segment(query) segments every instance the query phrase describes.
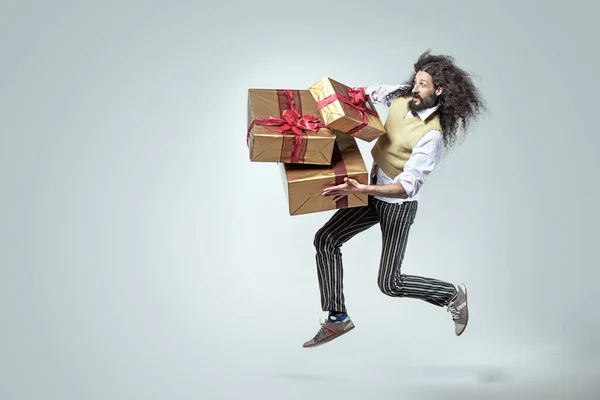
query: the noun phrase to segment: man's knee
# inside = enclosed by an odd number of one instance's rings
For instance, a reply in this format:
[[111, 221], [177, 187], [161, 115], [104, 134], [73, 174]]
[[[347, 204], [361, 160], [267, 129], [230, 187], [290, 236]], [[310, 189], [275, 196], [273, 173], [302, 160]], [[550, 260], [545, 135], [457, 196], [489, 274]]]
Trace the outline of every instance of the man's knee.
[[334, 248], [339, 247], [340, 245], [335, 237], [335, 236], [331, 230], [324, 227], [316, 232], [313, 243], [314, 247], [318, 250], [322, 250]]
[[380, 278], [378, 281], [378, 286], [381, 292], [386, 295], [392, 297], [402, 297], [402, 282], [398, 279], [391, 276], [387, 278]]
[[378, 284], [380, 291], [384, 294], [391, 297], [395, 297], [396, 296], [393, 287], [392, 283], [388, 280], [389, 281], [379, 281]]

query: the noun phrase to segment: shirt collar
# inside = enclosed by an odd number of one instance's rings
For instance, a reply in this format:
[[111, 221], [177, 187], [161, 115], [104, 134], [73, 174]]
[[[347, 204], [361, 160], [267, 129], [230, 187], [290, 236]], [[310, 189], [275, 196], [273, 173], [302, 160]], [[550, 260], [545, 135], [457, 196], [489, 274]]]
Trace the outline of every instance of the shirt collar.
[[[420, 119], [424, 121], [425, 120], [439, 108], [439, 104], [432, 107], [422, 110], [417, 111], [418, 116], [419, 114]], [[412, 113], [411, 112], [411, 111], [409, 110], [407, 115]]]

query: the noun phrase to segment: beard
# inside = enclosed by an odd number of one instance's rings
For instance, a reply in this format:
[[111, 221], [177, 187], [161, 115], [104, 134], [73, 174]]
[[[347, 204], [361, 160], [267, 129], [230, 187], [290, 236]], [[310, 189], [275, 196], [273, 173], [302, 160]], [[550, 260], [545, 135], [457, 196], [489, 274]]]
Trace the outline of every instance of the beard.
[[[437, 98], [435, 95], [425, 98], [423, 98], [419, 95], [417, 95], [413, 94], [413, 98], [409, 101], [409, 106], [411, 111], [414, 112], [420, 111], [432, 107], [436, 104]], [[420, 101], [419, 105], [415, 104], [414, 99], [416, 96]]]

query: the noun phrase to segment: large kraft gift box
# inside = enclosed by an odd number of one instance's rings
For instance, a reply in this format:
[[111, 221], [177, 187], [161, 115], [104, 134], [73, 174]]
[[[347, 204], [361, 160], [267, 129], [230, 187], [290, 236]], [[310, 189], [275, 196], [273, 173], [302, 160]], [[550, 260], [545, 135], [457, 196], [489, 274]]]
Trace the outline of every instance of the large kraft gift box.
[[368, 184], [368, 172], [355, 138], [341, 132], [336, 132], [336, 138], [333, 153], [332, 165], [328, 166], [293, 164], [280, 164], [285, 193], [288, 202], [290, 215], [298, 215], [345, 208], [367, 206], [369, 196], [361, 194], [350, 194], [335, 202], [331, 196], [323, 196], [322, 191], [326, 188], [344, 183], [344, 178], [349, 177], [363, 184]]
[[335, 141], [335, 135], [332, 130], [326, 127], [321, 120], [314, 99], [308, 90], [248, 89], [248, 121], [247, 144], [249, 148], [250, 160], [254, 162], [273, 162], [297, 164], [330, 165]]
[[386, 133], [386, 130], [381, 119], [368, 96], [365, 92], [364, 88], [353, 88], [327, 77], [308, 88], [316, 102], [321, 117], [325, 125], [329, 128], [343, 132], [365, 141], [370, 142]]

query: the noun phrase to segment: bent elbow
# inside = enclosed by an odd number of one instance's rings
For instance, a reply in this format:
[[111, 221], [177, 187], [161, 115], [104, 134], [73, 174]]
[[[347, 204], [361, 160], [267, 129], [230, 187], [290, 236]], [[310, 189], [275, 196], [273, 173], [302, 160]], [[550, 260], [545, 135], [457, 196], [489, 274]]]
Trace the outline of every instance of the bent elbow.
[[404, 199], [415, 197], [419, 191], [423, 183], [423, 181], [418, 179], [414, 179], [411, 183], [412, 184], [407, 185], [401, 193], [401, 198]]

